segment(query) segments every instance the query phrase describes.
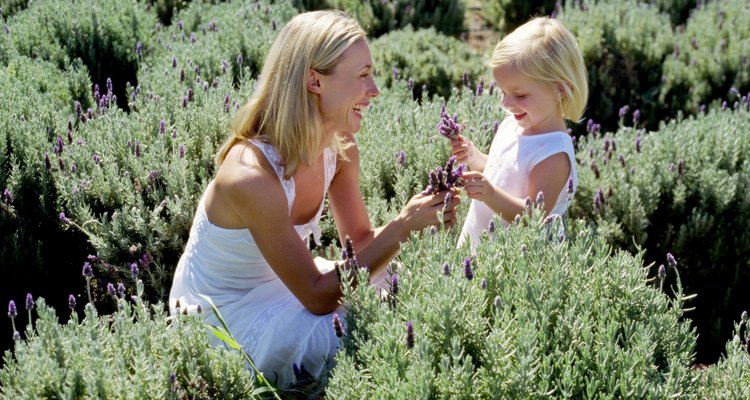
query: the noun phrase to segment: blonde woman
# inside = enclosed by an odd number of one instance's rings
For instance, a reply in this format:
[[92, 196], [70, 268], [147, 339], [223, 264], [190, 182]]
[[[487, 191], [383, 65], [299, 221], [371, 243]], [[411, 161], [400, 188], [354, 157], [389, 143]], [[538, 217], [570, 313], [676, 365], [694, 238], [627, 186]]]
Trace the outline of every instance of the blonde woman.
[[[359, 187], [359, 151], [353, 134], [359, 130], [364, 112], [379, 92], [372, 76], [372, 59], [363, 29], [353, 19], [337, 11], [318, 11], [297, 15], [283, 28], [267, 56], [257, 89], [235, 119], [231, 136], [217, 154], [218, 171], [198, 205], [188, 243], [178, 265], [169, 299], [172, 313], [201, 306], [208, 323], [216, 323], [206, 299], [217, 306], [232, 332], [266, 377], [283, 389], [294, 382], [293, 365], [302, 366], [315, 377], [324, 372], [326, 360], [332, 359], [340, 343], [334, 332], [331, 313], [340, 308], [341, 292], [338, 272], [317, 265], [306, 244], [309, 236], [320, 239], [318, 224], [327, 193], [340, 239], [351, 237], [359, 264], [368, 266], [372, 276], [381, 275], [410, 233], [438, 223], [437, 211], [442, 209], [445, 194], [412, 197], [397, 218], [381, 228], [372, 229]], [[457, 200], [453, 200], [444, 217], [448, 226], [453, 225]]]
[[459, 247], [468, 239], [473, 250], [478, 242], [482, 231], [486, 229], [494, 216], [499, 215], [506, 226], [515, 216], [524, 212], [525, 198], [535, 199], [541, 191], [544, 200], [544, 211], [548, 214], [563, 214], [569, 205], [567, 196], [574, 193], [578, 182], [572, 140], [567, 132], [566, 121], [577, 122], [581, 119], [588, 97], [587, 75], [583, 58], [574, 36], [557, 20], [540, 16], [526, 23], [501, 40], [494, 49], [490, 63], [494, 77], [501, 91], [501, 105], [507, 116], [499, 126], [488, 155], [479, 151], [472, 142], [461, 136], [451, 142], [452, 152], [460, 162], [466, 163], [472, 171], [464, 174], [466, 193], [472, 200], [459, 242]]

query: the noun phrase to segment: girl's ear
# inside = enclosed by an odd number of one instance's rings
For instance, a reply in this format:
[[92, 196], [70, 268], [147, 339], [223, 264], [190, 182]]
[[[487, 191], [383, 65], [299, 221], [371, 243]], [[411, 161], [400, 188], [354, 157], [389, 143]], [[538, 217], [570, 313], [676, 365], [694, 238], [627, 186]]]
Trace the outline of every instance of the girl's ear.
[[306, 86], [308, 91], [314, 93], [319, 94], [321, 89], [321, 85], [320, 81], [319, 72], [311, 68], [308, 72], [308, 77]]
[[567, 84], [563, 83], [564, 82], [560, 82], [556, 84], [557, 91], [559, 96], [560, 101], [561, 100], [567, 96], [568, 89]]

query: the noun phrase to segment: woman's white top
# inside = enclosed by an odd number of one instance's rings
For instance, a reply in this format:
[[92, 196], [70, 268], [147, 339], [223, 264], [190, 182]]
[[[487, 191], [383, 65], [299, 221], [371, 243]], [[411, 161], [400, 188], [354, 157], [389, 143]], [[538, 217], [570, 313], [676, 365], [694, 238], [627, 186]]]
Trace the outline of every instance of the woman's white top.
[[[578, 185], [578, 180], [572, 139], [568, 133], [560, 131], [531, 135], [521, 135], [521, 129], [511, 115], [503, 120], [494, 137], [483, 174], [487, 180], [512, 196], [523, 199], [529, 196], [529, 178], [531, 171], [537, 164], [555, 154], [564, 153], [568, 155], [571, 168], [569, 178], [573, 180], [573, 195]], [[472, 200], [461, 234], [458, 245], [460, 248], [469, 238], [473, 254], [483, 232], [487, 230], [495, 213], [481, 201]], [[545, 202], [555, 201], [554, 207], [550, 213], [562, 216], [569, 206], [568, 186], [566, 183], [555, 199], [545, 199]], [[502, 215], [502, 224], [507, 227], [515, 215]]]
[[[203, 197], [197, 207], [188, 242], [176, 270], [169, 298], [170, 311], [174, 314], [178, 298], [182, 312], [186, 307], [192, 313], [200, 303], [206, 323], [220, 325], [205, 297], [210, 299], [220, 312], [233, 335], [267, 378], [283, 389], [295, 381], [292, 364], [301, 365], [314, 376], [321, 375], [327, 361], [332, 359], [340, 343], [333, 330], [331, 314], [322, 316], [310, 313], [281, 281], [262, 255], [249, 229], [226, 229], [213, 225], [207, 218]], [[301, 241], [308, 241], [311, 234], [319, 244], [321, 231], [318, 225], [323, 209], [324, 199], [336, 169], [336, 152], [328, 147], [324, 155], [325, 183], [323, 200], [314, 218], [306, 224], [295, 226]], [[295, 184], [293, 179], [284, 180], [284, 170], [279, 154], [272, 145], [253, 138], [251, 143], [260, 149], [273, 167], [283, 187], [290, 212], [295, 198]], [[220, 340], [210, 334], [212, 345], [223, 345]]]

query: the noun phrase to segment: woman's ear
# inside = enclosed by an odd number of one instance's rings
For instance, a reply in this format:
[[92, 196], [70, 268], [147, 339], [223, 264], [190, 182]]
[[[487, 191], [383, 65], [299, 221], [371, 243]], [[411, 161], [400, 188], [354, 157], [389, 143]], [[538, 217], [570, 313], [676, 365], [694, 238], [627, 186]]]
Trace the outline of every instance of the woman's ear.
[[320, 94], [321, 85], [320, 81], [319, 72], [314, 69], [310, 68], [308, 72], [307, 86], [307, 90], [310, 92]]

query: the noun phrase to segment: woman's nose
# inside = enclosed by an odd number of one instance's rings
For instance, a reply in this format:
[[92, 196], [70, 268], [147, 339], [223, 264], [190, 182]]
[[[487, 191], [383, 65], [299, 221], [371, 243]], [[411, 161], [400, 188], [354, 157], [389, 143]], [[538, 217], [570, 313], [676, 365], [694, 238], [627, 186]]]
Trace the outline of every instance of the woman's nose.
[[375, 79], [370, 78], [369, 83], [369, 85], [367, 91], [367, 95], [370, 97], [376, 97], [378, 96], [380, 92], [378, 87], [374, 80]]

